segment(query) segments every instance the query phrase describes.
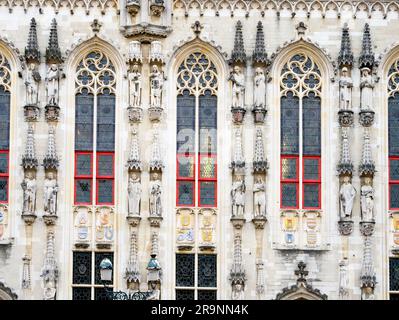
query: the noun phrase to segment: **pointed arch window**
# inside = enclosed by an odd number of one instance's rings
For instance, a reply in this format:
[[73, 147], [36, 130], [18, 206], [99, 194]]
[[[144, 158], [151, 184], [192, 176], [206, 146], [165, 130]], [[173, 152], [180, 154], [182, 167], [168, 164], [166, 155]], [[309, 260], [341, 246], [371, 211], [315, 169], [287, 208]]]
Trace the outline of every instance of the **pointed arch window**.
[[0, 52], [0, 203], [7, 203], [9, 197], [8, 193], [9, 187], [9, 158], [10, 136], [10, 108], [11, 86], [11, 70], [9, 62], [4, 55]]
[[297, 53], [283, 67], [280, 77], [280, 105], [281, 109], [280, 126], [281, 145], [280, 149], [281, 159], [280, 192], [281, 208], [290, 208], [317, 209], [321, 208], [321, 88], [321, 74], [317, 65], [310, 57], [303, 53]]
[[115, 90], [116, 80], [114, 67], [109, 58], [99, 51], [95, 50], [89, 53], [79, 64], [76, 71], [75, 82], [76, 91], [75, 98], [75, 204], [105, 204], [112, 205], [114, 201], [114, 161], [115, 129]]
[[177, 206], [217, 207], [217, 164], [216, 159], [217, 147], [217, 74], [215, 66], [205, 54], [200, 52], [196, 52], [191, 54], [183, 61], [178, 70], [177, 79], [177, 164]]

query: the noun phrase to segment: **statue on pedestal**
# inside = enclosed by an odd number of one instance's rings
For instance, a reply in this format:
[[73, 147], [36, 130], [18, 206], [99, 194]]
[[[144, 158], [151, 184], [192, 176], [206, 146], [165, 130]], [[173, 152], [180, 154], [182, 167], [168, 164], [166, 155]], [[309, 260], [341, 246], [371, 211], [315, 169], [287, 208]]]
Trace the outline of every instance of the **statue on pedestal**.
[[23, 213], [26, 214], [35, 214], [36, 197], [37, 185], [36, 180], [33, 173], [32, 172], [28, 172], [27, 171], [26, 176], [21, 184], [23, 191]]
[[352, 106], [352, 92], [353, 82], [351, 78], [348, 74], [348, 70], [345, 66], [342, 69], [342, 74], [339, 80], [339, 104], [340, 110], [351, 110]]
[[131, 173], [133, 174], [129, 177], [128, 190], [128, 214], [131, 215], [140, 215], [140, 210], [141, 196], [142, 190], [141, 185], [140, 178], [137, 173]]
[[36, 69], [36, 65], [34, 63], [30, 63], [27, 68], [25, 83], [26, 89], [26, 104], [29, 105], [37, 105], [38, 101], [38, 83], [40, 82], [41, 78], [41, 77], [39, 73]]
[[139, 66], [136, 64], [134, 64], [131, 71], [128, 76], [129, 83], [130, 97], [130, 106], [133, 107], [140, 107], [141, 105], [141, 75], [139, 71]]
[[235, 108], [244, 108], [245, 83], [245, 79], [244, 75], [241, 70], [241, 67], [237, 66], [235, 66], [232, 73], [230, 75], [229, 80], [232, 81], [232, 107]]
[[51, 64], [47, 72], [46, 79], [47, 100], [47, 104], [50, 105], [58, 105], [58, 99], [59, 77], [59, 69], [57, 64]]
[[58, 186], [57, 181], [54, 177], [54, 173], [52, 172], [48, 172], [46, 177], [44, 181], [44, 210], [47, 214], [52, 215], [56, 215]]
[[265, 77], [263, 69], [258, 67], [255, 72], [254, 85], [254, 107], [257, 108], [266, 108], [265, 99], [266, 88], [266, 84]]
[[350, 177], [348, 176], [344, 176], [343, 180], [343, 184], [341, 185], [340, 192], [340, 218], [343, 220], [350, 219], [352, 216], [352, 212], [354, 201], [354, 199], [356, 195], [356, 190], [353, 186], [350, 181]]

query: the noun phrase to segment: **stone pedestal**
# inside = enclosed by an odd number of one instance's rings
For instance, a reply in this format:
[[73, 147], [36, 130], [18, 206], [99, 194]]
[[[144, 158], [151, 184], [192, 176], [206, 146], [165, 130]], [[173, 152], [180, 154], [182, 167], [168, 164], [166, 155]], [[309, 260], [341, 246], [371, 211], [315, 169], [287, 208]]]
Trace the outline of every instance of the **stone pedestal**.
[[353, 231], [353, 228], [354, 222], [350, 220], [340, 220], [342, 221], [338, 221], [338, 228], [341, 235], [346, 236], [350, 235]]

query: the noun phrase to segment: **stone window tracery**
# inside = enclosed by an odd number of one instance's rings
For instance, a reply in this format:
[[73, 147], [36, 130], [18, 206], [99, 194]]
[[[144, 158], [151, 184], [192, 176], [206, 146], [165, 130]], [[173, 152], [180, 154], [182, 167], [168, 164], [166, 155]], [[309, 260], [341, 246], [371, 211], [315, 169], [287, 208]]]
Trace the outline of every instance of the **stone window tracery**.
[[297, 53], [283, 67], [280, 75], [281, 131], [281, 208], [293, 208], [316, 209], [321, 208], [321, 94], [322, 87], [321, 73], [316, 63], [306, 53]]

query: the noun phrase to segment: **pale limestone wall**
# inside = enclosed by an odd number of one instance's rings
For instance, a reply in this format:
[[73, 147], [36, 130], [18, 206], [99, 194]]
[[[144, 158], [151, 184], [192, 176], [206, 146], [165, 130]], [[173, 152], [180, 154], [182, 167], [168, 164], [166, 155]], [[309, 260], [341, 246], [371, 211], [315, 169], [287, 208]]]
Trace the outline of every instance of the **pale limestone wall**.
[[[357, 59], [360, 53], [363, 28], [365, 22], [369, 22], [376, 54], [390, 55], [383, 51], [390, 47], [399, 31], [398, 12], [389, 13], [385, 20], [378, 10], [367, 20], [367, 12], [358, 12], [355, 20], [351, 11], [343, 11], [339, 20], [334, 10], [328, 11], [325, 18], [315, 10], [307, 20], [305, 11], [299, 10], [293, 19], [289, 10], [281, 10], [279, 20], [274, 10], [267, 10], [263, 18], [257, 10], [252, 10], [249, 17], [245, 17], [245, 10], [236, 9], [232, 18], [229, 10], [220, 10], [218, 18], [213, 10], [204, 10], [202, 17], [195, 8], [188, 10], [188, 17], [184, 17], [184, 10], [175, 7], [172, 18], [172, 33], [162, 41], [166, 58], [165, 73], [168, 77], [165, 87], [166, 115], [160, 127], [161, 146], [166, 167], [163, 175], [164, 191], [164, 218], [160, 232], [160, 262], [163, 268], [162, 298], [174, 299], [175, 205], [175, 120], [173, 71], [177, 61], [182, 59], [179, 50], [188, 38], [193, 36], [191, 25], [198, 19], [203, 26], [200, 38], [211, 40], [230, 56], [233, 46], [235, 24], [239, 19], [243, 24], [244, 41], [247, 55], [251, 55], [255, 44], [256, 24], [260, 19], [264, 26], [267, 52], [269, 56], [280, 46], [296, 37], [295, 25], [304, 20], [308, 28], [306, 36], [323, 48], [336, 60], [339, 51], [342, 26], [346, 21], [349, 25], [355, 61], [352, 76], [354, 81], [353, 100], [355, 123], [351, 138], [351, 154], [356, 169], [360, 161], [363, 131], [358, 123], [359, 99], [359, 73]], [[106, 9], [103, 16], [98, 8], [91, 8], [88, 16], [83, 8], [75, 8], [73, 16], [67, 8], [61, 8], [56, 16], [52, 7], [44, 7], [41, 15], [36, 8], [28, 8], [26, 14], [22, 7], [15, 7], [11, 13], [4, 7], [0, 7], [0, 35], [9, 39], [23, 54], [29, 28], [30, 19], [34, 16], [37, 22], [39, 46], [43, 56], [47, 45], [50, 24], [53, 17], [57, 18], [60, 47], [67, 60], [64, 64], [65, 79], [61, 80], [60, 102], [61, 116], [57, 128], [57, 148], [61, 161], [58, 177], [60, 187], [58, 213], [59, 217], [56, 228], [56, 250], [60, 276], [57, 295], [59, 299], [71, 299], [73, 232], [72, 212], [74, 111], [73, 106], [73, 73], [72, 64], [80, 53], [96, 43], [89, 40], [71, 51], [75, 43], [91, 38], [93, 34], [90, 25], [95, 17], [103, 24], [98, 35], [115, 54], [111, 57], [119, 72], [116, 148], [116, 215], [115, 260], [116, 288], [126, 290], [123, 275], [129, 253], [129, 230], [125, 218], [127, 210], [127, 174], [125, 164], [128, 157], [130, 140], [126, 108], [128, 103], [125, 57], [130, 39], [124, 37], [119, 30], [120, 20], [114, 8]], [[332, 300], [338, 297], [338, 263], [342, 257], [343, 238], [339, 234], [337, 226], [338, 214], [338, 179], [334, 168], [339, 159], [339, 134], [337, 116], [338, 86], [328, 78], [334, 78], [329, 60], [319, 51], [319, 58], [329, 69], [323, 83], [328, 93], [324, 98], [322, 116], [323, 179], [322, 242], [329, 249], [321, 251], [288, 251], [275, 249], [281, 237], [279, 201], [279, 133], [278, 65], [273, 65], [267, 92], [268, 115], [264, 126], [265, 148], [270, 165], [267, 182], [268, 204], [268, 221], [264, 231], [263, 248], [265, 266], [264, 273], [266, 291], [265, 299], [273, 299], [283, 288], [295, 283], [294, 271], [299, 261], [304, 260], [307, 264], [309, 282]], [[43, 212], [42, 191], [44, 172], [41, 166], [38, 171], [37, 219], [33, 227], [32, 291], [21, 291], [22, 259], [25, 249], [24, 221], [20, 218], [22, 207], [22, 192], [20, 186], [23, 176], [20, 160], [25, 148], [26, 124], [23, 117], [24, 87], [22, 78], [14, 77], [15, 98], [12, 110], [9, 228], [11, 236], [15, 239], [7, 257], [4, 250], [0, 251], [0, 278], [23, 299], [42, 299], [42, 282], [40, 276], [45, 250], [45, 226], [41, 218]], [[227, 58], [208, 44], [210, 53], [226, 60], [218, 65], [221, 84], [218, 115], [218, 161], [219, 167], [218, 198], [218, 299], [230, 299], [231, 287], [228, 277], [233, 255], [233, 228], [230, 222], [230, 197], [231, 173], [228, 167], [231, 158], [233, 133], [231, 121]], [[381, 78], [375, 89], [376, 120], [372, 130], [372, 148], [377, 170], [374, 180], [375, 190], [376, 230], [374, 234], [374, 264], [378, 283], [375, 290], [376, 299], [386, 299], [388, 295], [388, 259], [390, 245], [388, 239], [387, 182], [387, 114], [385, 100], [385, 80], [381, 65], [378, 74]], [[245, 156], [247, 163], [246, 223], [243, 230], [243, 258], [247, 275], [245, 299], [255, 299], [255, 229], [251, 222], [252, 200], [252, 177], [250, 164], [252, 160], [255, 134], [252, 115], [247, 111], [243, 132]], [[142, 159], [146, 167], [142, 174], [143, 189], [142, 212], [143, 219], [139, 231], [139, 254], [142, 278], [142, 290], [146, 289], [146, 270], [150, 249], [150, 228], [148, 220], [148, 162], [150, 158], [151, 125], [146, 112], [143, 120], [139, 127]], [[359, 231], [360, 212], [359, 197], [360, 182], [356, 170], [352, 183], [358, 191], [354, 212], [355, 230], [349, 238], [349, 275], [351, 299], [360, 299], [359, 281], [363, 250], [363, 239]], [[41, 163], [46, 150], [48, 127], [42, 114], [35, 126], [36, 150]], [[246, 105], [250, 106], [252, 101], [251, 87], [254, 70], [249, 63], [246, 71], [247, 87]], [[149, 73], [148, 57], [149, 44], [142, 45], [144, 60], [142, 74], [146, 80]], [[143, 90], [143, 104], [145, 111], [148, 106], [148, 89]], [[43, 57], [40, 72], [43, 78], [46, 69]], [[13, 65], [13, 72], [22, 71], [20, 65]], [[44, 86], [42, 81], [41, 94], [44, 102]], [[148, 88], [148, 80], [144, 81], [144, 88]]]

